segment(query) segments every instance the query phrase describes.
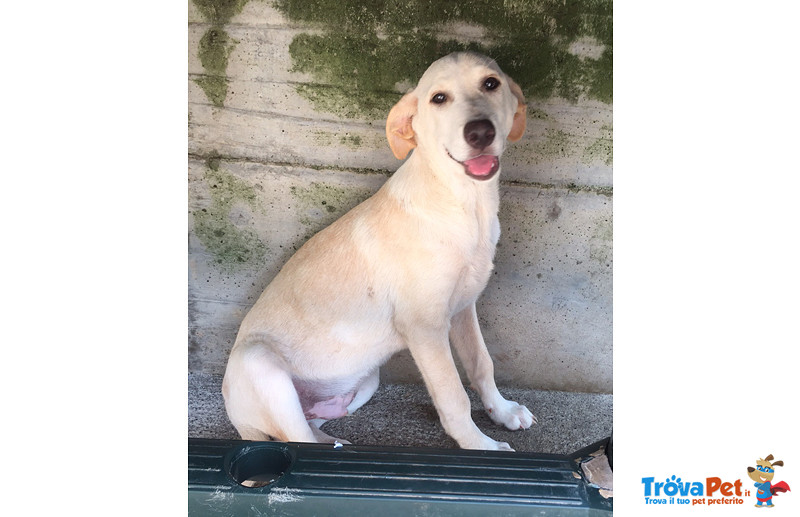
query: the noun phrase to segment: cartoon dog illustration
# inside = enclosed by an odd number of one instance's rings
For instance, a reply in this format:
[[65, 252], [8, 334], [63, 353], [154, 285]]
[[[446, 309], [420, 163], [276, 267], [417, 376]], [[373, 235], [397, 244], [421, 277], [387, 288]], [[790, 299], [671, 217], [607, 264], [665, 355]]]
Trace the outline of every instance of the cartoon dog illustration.
[[747, 467], [749, 477], [756, 482], [757, 494], [756, 496], [758, 501], [755, 507], [774, 507], [772, 501], [772, 497], [780, 493], [790, 491], [789, 485], [785, 482], [780, 482], [773, 485], [771, 483], [774, 477], [774, 466], [784, 466], [784, 461], [773, 461], [774, 457], [771, 453], [766, 458], [757, 460], [757, 468]]

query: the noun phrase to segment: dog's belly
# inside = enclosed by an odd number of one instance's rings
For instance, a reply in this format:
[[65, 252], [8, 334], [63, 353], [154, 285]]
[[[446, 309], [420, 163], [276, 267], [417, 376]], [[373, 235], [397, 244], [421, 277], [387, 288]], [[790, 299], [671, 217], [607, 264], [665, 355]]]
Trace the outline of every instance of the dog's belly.
[[352, 402], [356, 392], [353, 391], [345, 395], [339, 395], [326, 399], [314, 401], [313, 395], [311, 398], [301, 397], [301, 403], [304, 414], [307, 420], [320, 419], [325, 419], [327, 420], [339, 418], [347, 415], [347, 406]]
[[297, 393], [305, 416], [307, 420], [320, 419], [328, 420], [342, 417], [348, 415], [347, 408], [353, 400], [363, 382], [368, 377], [364, 377], [356, 380], [340, 379], [329, 381], [310, 381], [294, 378], [292, 380]]

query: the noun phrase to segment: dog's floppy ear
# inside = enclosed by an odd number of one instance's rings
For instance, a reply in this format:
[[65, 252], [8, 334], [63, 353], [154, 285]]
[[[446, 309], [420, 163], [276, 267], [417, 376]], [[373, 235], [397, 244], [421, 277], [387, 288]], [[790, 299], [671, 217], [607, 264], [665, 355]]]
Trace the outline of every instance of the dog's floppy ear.
[[508, 82], [511, 91], [517, 99], [518, 103], [516, 111], [514, 115], [512, 126], [508, 138], [509, 141], [514, 142], [518, 141], [522, 136], [526, 127], [527, 106], [524, 96], [520, 87], [509, 77]]
[[406, 157], [409, 151], [416, 147], [415, 135], [412, 126], [412, 120], [417, 112], [417, 98], [412, 91], [403, 96], [399, 102], [391, 109], [386, 122], [386, 135], [391, 149], [395, 157], [402, 160]]

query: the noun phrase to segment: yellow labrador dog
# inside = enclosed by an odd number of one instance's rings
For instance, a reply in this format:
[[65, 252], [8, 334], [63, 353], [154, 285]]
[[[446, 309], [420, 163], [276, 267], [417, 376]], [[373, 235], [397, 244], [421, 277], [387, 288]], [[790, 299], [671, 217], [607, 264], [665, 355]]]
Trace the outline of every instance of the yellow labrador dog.
[[526, 407], [503, 398], [496, 388], [492, 363], [479, 328], [474, 303], [488, 282], [500, 230], [498, 218], [500, 157], [507, 142], [520, 139], [526, 126], [526, 104], [520, 88], [490, 58], [472, 53], [455, 53], [437, 60], [425, 72], [416, 88], [401, 98], [389, 113], [385, 129], [393, 155], [402, 160], [413, 149], [411, 156], [375, 194], [305, 243], [279, 272], [244, 319], [228, 362], [222, 389], [229, 418], [244, 439], [331, 443], [334, 439], [318, 429], [323, 422], [350, 414], [369, 400], [379, 386], [378, 368], [397, 352], [407, 347], [420, 371], [446, 431], [463, 449], [511, 450], [508, 444], [488, 438], [471, 420], [470, 403], [451, 355], [451, 343], [492, 420], [513, 430], [528, 428], [537, 420]]

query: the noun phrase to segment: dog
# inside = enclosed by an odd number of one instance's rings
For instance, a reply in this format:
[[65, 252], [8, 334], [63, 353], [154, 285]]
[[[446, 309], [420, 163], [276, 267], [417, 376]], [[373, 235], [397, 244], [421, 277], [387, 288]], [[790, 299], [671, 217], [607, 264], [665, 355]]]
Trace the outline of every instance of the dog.
[[775, 461], [773, 455], [769, 454], [766, 458], [757, 460], [756, 463], [757, 467], [747, 467], [748, 477], [755, 481], [754, 485], [757, 490], [756, 498], [757, 502], [756, 507], [774, 507], [772, 500], [773, 497], [786, 492], [791, 491], [790, 486], [784, 481], [772, 485], [776, 466], [783, 466], [784, 462], [780, 460]]
[[386, 133], [392, 153], [401, 160], [412, 154], [377, 192], [306, 242], [283, 267], [244, 318], [228, 361], [222, 389], [228, 417], [243, 439], [333, 443], [337, 440], [318, 429], [325, 421], [351, 414], [370, 399], [379, 385], [379, 367], [400, 350], [408, 348], [422, 376], [446, 432], [462, 449], [513, 450], [507, 443], [490, 439], [472, 422], [470, 402], [456, 368], [451, 350], [451, 343], [492, 420], [512, 430], [527, 429], [537, 421], [526, 407], [502, 397], [495, 384], [493, 366], [479, 327], [475, 303], [489, 279], [500, 230], [498, 217], [500, 159], [507, 142], [520, 140], [526, 127], [526, 104], [521, 88], [488, 57], [461, 51], [436, 60], [421, 77], [417, 86], [399, 100], [387, 116]]

